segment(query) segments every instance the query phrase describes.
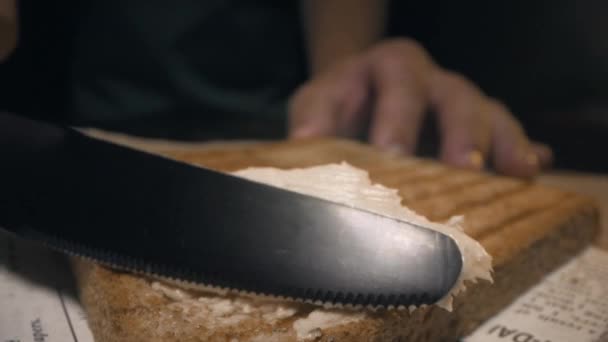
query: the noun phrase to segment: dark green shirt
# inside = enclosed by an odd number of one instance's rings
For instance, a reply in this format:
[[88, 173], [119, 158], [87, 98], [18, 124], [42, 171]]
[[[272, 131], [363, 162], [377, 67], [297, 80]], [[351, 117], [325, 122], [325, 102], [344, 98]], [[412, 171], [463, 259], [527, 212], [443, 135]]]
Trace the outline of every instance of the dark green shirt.
[[225, 116], [270, 118], [285, 115], [285, 104], [288, 96], [304, 77], [304, 58], [296, 2], [282, 1], [178, 0], [174, 1], [150, 0], [101, 0], [81, 3], [71, 74], [71, 114], [76, 121], [93, 122], [143, 118], [147, 116], [166, 115]]

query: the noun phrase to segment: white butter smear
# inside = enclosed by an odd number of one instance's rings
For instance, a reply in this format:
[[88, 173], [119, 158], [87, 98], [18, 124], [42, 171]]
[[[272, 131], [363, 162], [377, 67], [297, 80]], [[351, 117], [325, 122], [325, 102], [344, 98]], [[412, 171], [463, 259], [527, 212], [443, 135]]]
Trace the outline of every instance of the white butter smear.
[[357, 313], [353, 312], [346, 314], [342, 311], [336, 310], [314, 310], [305, 318], [300, 318], [293, 323], [293, 327], [296, 332], [298, 339], [305, 340], [318, 338], [322, 336], [322, 329], [326, 329], [332, 327], [342, 325], [359, 321], [366, 317], [364, 312]]
[[462, 217], [454, 217], [444, 224], [433, 222], [402, 205], [398, 190], [372, 183], [367, 172], [344, 162], [340, 164], [331, 164], [299, 169], [284, 170], [273, 168], [250, 168], [235, 172], [233, 174], [250, 180], [274, 186], [354, 207], [367, 210], [375, 213], [421, 225], [439, 231], [452, 237], [458, 246], [463, 258], [463, 265], [461, 274], [450, 293], [440, 300], [437, 305], [449, 311], [452, 309], [453, 296], [465, 290], [465, 281], [475, 282], [479, 279], [492, 280], [491, 272], [492, 258], [478, 242], [465, 234], [461, 226]]
[[[308, 168], [283, 170], [274, 168], [250, 168], [238, 171], [233, 174], [250, 180], [274, 186], [332, 201], [421, 225], [444, 233], [452, 237], [460, 249], [463, 259], [463, 268], [460, 276], [450, 293], [440, 300], [437, 305], [451, 312], [453, 296], [465, 290], [465, 281], [475, 282], [479, 279], [491, 280], [491, 258], [479, 243], [466, 235], [460, 227], [461, 217], [451, 218], [446, 224], [434, 223], [403, 206], [398, 191], [381, 185], [372, 183], [367, 172], [345, 163], [317, 166]], [[270, 301], [231, 294], [199, 293], [195, 297], [183, 291], [154, 282], [153, 287], [175, 302], [171, 304], [198, 317], [197, 322], [203, 322], [211, 328], [217, 326], [235, 325], [247, 318], [257, 317], [267, 322], [277, 322], [289, 319], [293, 320], [292, 326], [298, 340], [310, 340], [318, 338], [322, 335], [322, 330], [363, 320], [369, 313], [363, 311], [339, 310], [319, 307], [314, 309], [305, 316], [294, 319], [306, 311], [304, 304], [281, 301]]]
[[298, 303], [284, 303], [276, 301], [261, 299], [257, 299], [235, 295], [219, 295], [215, 293], [196, 293], [182, 290], [166, 284], [154, 281], [151, 285], [153, 289], [163, 294], [164, 296], [173, 301], [170, 305], [172, 309], [177, 309], [187, 314], [187, 318], [193, 322], [204, 322], [208, 329], [212, 329], [218, 327], [233, 326], [245, 320], [253, 318], [258, 318], [266, 322], [271, 323], [286, 319], [295, 315], [299, 307]]

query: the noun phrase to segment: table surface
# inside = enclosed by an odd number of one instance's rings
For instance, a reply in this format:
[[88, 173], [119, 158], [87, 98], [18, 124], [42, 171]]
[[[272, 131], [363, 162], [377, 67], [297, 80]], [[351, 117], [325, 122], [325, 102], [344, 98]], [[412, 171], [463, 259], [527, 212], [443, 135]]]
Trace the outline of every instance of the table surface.
[[566, 172], [557, 170], [545, 174], [539, 177], [538, 182], [587, 195], [595, 198], [598, 203], [600, 211], [600, 219], [601, 231], [598, 241], [598, 245], [604, 249], [608, 249], [608, 174], [593, 174], [573, 172]]

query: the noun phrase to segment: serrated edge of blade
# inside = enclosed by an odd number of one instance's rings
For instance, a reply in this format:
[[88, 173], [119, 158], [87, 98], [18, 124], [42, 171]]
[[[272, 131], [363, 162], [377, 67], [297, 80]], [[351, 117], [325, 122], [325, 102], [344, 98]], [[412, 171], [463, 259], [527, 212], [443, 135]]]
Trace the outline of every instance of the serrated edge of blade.
[[[191, 280], [186, 276], [169, 276], [168, 273], [194, 274], [198, 272], [186, 269], [178, 270], [171, 266], [151, 264], [135, 257], [121, 255], [112, 251], [89, 247], [81, 243], [69, 241], [59, 237], [55, 237], [35, 231], [35, 235], [32, 239], [51, 249], [64, 253], [70, 256], [94, 262], [109, 268], [146, 277], [191, 290], [209, 292], [219, 295], [233, 294], [251, 298], [256, 298], [274, 301], [285, 301], [313, 305], [329, 309], [340, 309], [357, 311], [366, 310], [377, 312], [385, 310], [409, 310], [410, 312], [416, 308], [428, 306], [429, 304], [412, 305], [396, 304], [389, 304], [396, 302], [395, 296], [379, 296], [359, 294], [345, 294], [319, 289], [308, 289], [305, 293], [312, 293], [311, 298], [276, 295], [269, 293], [252, 291], [231, 287], [225, 287]], [[376, 296], [388, 304], [371, 304]], [[365, 304], [356, 303], [356, 301], [365, 302]]]

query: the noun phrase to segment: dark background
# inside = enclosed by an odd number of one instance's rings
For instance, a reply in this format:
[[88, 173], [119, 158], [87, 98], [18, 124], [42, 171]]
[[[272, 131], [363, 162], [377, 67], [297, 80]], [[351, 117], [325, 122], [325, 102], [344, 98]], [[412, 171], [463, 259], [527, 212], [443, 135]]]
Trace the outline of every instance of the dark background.
[[[549, 143], [556, 152], [556, 167], [582, 170], [608, 172], [608, 162], [604, 157], [608, 133], [608, 23], [608, 1], [538, 1], [500, 2], [473, 1], [465, 2], [441, 1], [396, 1], [391, 5], [389, 32], [392, 36], [407, 35], [420, 41], [441, 65], [460, 72], [473, 80], [487, 93], [504, 101], [520, 119], [533, 139]], [[18, 49], [0, 69], [0, 108], [42, 118], [67, 122], [67, 81], [75, 19], [81, 2], [71, 0], [60, 2], [21, 0], [20, 5], [21, 35]], [[267, 138], [281, 137], [284, 133], [284, 122], [234, 122], [229, 120], [200, 123], [195, 117], [170, 123], [160, 115], [144, 122], [126, 122], [112, 123], [107, 127], [145, 135], [180, 137], [185, 139], [204, 138], [256, 137]]]

